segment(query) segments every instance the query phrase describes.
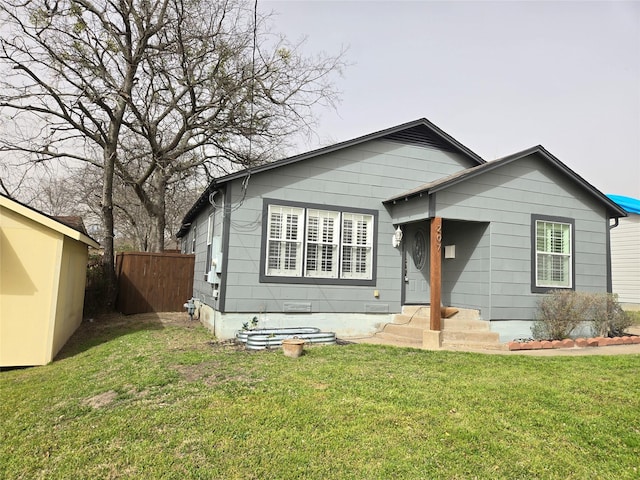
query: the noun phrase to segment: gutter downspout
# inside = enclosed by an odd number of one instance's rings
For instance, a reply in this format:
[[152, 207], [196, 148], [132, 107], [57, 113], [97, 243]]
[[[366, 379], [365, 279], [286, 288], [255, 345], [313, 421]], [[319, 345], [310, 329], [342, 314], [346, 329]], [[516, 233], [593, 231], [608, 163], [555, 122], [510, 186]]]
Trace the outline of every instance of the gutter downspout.
[[611, 245], [610, 236], [611, 230], [619, 225], [619, 217], [614, 217], [614, 223], [612, 226], [610, 223], [611, 218], [607, 217], [607, 223], [608, 227], [606, 233], [606, 272], [607, 278], [606, 283], [607, 293], [613, 293], [612, 280], [612, 270], [611, 249]]

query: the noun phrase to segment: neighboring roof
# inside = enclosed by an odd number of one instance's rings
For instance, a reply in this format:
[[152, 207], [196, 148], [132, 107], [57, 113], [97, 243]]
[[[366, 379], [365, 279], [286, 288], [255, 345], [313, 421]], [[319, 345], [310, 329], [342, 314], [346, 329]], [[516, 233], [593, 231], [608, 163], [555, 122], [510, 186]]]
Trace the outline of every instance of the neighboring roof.
[[178, 238], [182, 237], [186, 232], [190, 223], [195, 217], [202, 207], [208, 203], [209, 196], [218, 186], [233, 180], [313, 158], [360, 144], [368, 141], [382, 139], [415, 145], [435, 147], [443, 150], [456, 152], [466, 157], [474, 163], [480, 165], [486, 163], [482, 158], [425, 118], [416, 120], [322, 148], [255, 167], [247, 168], [219, 178], [213, 181], [189, 210], [183, 219], [182, 226], [177, 234]]
[[[0, 207], [6, 208], [45, 226], [66, 236], [92, 247], [96, 248], [100, 247], [99, 243], [87, 235], [86, 232], [73, 227], [61, 219], [78, 219], [81, 217], [53, 217], [31, 207], [16, 200], [10, 198], [0, 193]], [[80, 224], [81, 224], [84, 231], [84, 227], [80, 218]], [[77, 224], [77, 220], [74, 222]]]
[[82, 217], [78, 216], [52, 216], [51, 218], [60, 222], [88, 236]]
[[399, 200], [406, 200], [412, 197], [431, 194], [484, 173], [498, 168], [531, 155], [537, 154], [547, 161], [554, 167], [577, 183], [581, 187], [597, 199], [606, 205], [613, 217], [622, 217], [627, 216], [625, 212], [617, 203], [613, 201], [589, 183], [554, 156], [543, 147], [538, 145], [517, 153], [467, 169], [461, 171], [433, 182], [423, 185], [395, 196], [383, 201], [384, 204], [394, 203]]
[[612, 200], [624, 209], [627, 213], [640, 214], [640, 199], [638, 199], [631, 197], [619, 195], [607, 194], [607, 197]]

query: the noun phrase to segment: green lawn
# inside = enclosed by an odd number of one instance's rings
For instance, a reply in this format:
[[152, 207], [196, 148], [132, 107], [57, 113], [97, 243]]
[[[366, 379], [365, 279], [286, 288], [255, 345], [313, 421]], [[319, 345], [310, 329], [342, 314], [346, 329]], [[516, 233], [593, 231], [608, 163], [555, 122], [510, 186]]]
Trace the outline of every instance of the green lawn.
[[162, 322], [144, 317], [103, 320], [84, 324], [53, 364], [41, 367], [0, 372], [0, 479], [204, 478], [281, 479], [497, 478], [620, 479], [640, 478], [640, 356], [537, 357], [425, 351], [369, 345], [309, 347], [300, 359], [286, 358], [280, 351], [247, 352], [230, 345], [213, 344], [211, 335], [196, 322], [180, 321]]

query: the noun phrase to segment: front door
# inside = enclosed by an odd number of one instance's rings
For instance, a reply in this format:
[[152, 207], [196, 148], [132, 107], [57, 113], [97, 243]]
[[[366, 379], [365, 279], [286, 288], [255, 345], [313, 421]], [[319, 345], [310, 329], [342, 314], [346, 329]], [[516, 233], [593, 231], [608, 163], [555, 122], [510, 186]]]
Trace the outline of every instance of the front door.
[[429, 277], [430, 279], [429, 266], [429, 225], [426, 221], [405, 225], [403, 237], [404, 253], [403, 257], [404, 265], [404, 304], [420, 304], [427, 305], [430, 301]]

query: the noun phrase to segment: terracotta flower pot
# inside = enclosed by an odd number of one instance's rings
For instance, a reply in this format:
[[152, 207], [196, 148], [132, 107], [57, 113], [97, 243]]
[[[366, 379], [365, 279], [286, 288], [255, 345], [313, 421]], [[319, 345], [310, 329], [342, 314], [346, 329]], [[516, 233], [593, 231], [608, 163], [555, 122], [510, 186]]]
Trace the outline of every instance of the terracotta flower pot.
[[292, 338], [288, 339], [283, 339], [282, 344], [284, 355], [293, 358], [297, 358], [301, 356], [303, 351], [305, 340], [298, 338]]

